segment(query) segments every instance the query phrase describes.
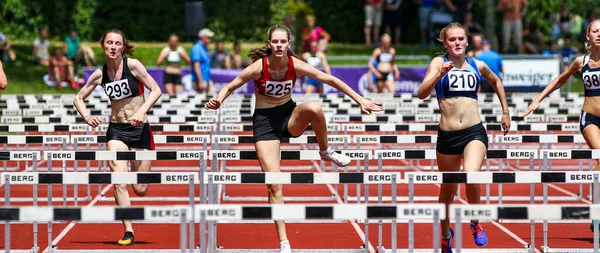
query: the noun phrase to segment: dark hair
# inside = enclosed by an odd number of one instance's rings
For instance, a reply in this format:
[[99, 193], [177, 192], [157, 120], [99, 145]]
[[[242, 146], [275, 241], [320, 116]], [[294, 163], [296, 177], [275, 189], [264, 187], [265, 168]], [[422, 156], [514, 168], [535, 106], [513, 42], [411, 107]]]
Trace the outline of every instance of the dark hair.
[[[257, 48], [250, 50], [247, 56], [252, 59], [252, 62], [256, 62], [255, 61], [263, 58], [268, 56], [272, 54], [272, 49], [271, 49], [268, 45], [268, 44], [260, 48]], [[270, 40], [273, 32], [278, 31], [282, 31], [286, 32], [288, 40], [291, 40], [291, 31], [286, 26], [280, 25], [275, 25], [271, 27], [270, 27], [268, 31], [268, 40]], [[299, 59], [300, 59], [293, 51], [290, 47], [287, 50], [287, 55], [290, 55]]]
[[128, 55], [133, 56], [134, 50], [133, 51], [134, 45], [131, 45], [126, 37], [123, 32], [117, 29], [110, 29], [103, 34], [99, 42], [100, 42], [101, 47], [103, 48], [104, 44], [103, 46], [106, 36], [110, 33], [115, 33], [121, 35], [123, 41], [124, 49], [122, 55], [123, 56]]

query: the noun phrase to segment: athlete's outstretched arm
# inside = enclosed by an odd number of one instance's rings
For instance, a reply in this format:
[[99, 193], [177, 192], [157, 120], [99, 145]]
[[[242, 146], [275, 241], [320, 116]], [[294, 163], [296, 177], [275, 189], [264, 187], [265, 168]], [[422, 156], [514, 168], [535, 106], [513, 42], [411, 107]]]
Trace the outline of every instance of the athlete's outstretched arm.
[[451, 61], [445, 63], [441, 57], [436, 57], [431, 60], [429, 66], [425, 76], [418, 90], [418, 95], [419, 99], [424, 99], [428, 97], [434, 89], [435, 85], [441, 78], [447, 74], [454, 65]]
[[150, 90], [150, 94], [144, 103], [137, 112], [135, 112], [129, 120], [132, 124], [132, 125], [137, 126], [141, 125], [144, 121], [146, 112], [151, 109], [156, 102], [161, 96], [162, 92], [160, 88], [154, 79], [148, 73], [146, 69], [141, 62], [135, 59], [129, 58], [128, 65], [130, 70], [134, 76], [143, 83], [146, 88]]
[[519, 117], [524, 117], [537, 109], [542, 101], [555, 90], [558, 89], [564, 85], [572, 75], [578, 71], [580, 71], [583, 66], [583, 56], [579, 56], [574, 60], [572, 64], [563, 71], [563, 73], [551, 81], [546, 87], [532, 102], [527, 109]]
[[508, 108], [508, 104], [506, 98], [505, 90], [501, 80], [495, 73], [491, 71], [486, 63], [478, 60], [476, 60], [476, 64], [480, 73], [490, 84], [496, 93], [500, 101], [503, 111], [501, 120], [501, 124], [504, 130], [504, 134], [506, 135], [510, 129], [511, 122], [509, 109]]
[[250, 80], [254, 80], [260, 78], [262, 70], [262, 61], [258, 60], [260, 61], [256, 61], [249, 66], [244, 69], [237, 77], [225, 86], [220, 90], [216, 98], [212, 98], [205, 106], [206, 109], [211, 109], [215, 110], [219, 108], [222, 102], [234, 91], [239, 88]]
[[2, 62], [0, 62], [0, 90], [5, 90], [7, 88], [8, 84], [7, 78], [5, 72], [4, 73]]
[[299, 76], [307, 76], [311, 78], [322, 82], [327, 84], [340, 91], [352, 98], [357, 104], [361, 106], [362, 111], [368, 114], [372, 111], [378, 112], [384, 110], [380, 103], [373, 102], [369, 100], [364, 98], [356, 92], [345, 83], [336, 77], [325, 73], [319, 70], [300, 60], [293, 58], [294, 62], [294, 66], [296, 71]]
[[102, 69], [96, 69], [88, 79], [86, 85], [83, 86], [76, 95], [73, 101], [73, 103], [76, 109], [85, 120], [87, 124], [95, 128], [102, 123], [101, 118], [97, 117], [91, 115], [86, 106], [84, 101], [102, 81]]

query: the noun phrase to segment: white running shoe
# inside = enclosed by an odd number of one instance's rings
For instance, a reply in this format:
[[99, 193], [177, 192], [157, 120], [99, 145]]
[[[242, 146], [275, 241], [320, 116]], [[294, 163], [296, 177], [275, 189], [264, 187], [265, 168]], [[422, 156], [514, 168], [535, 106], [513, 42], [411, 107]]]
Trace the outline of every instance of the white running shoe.
[[319, 152], [322, 160], [326, 161], [330, 161], [337, 165], [341, 167], [345, 167], [349, 165], [351, 161], [350, 157], [347, 156], [336, 152], [333, 149], [329, 148], [325, 151], [321, 151]]
[[291, 253], [291, 247], [289, 241], [290, 240], [282, 240], [284, 241], [280, 241], [280, 253]]

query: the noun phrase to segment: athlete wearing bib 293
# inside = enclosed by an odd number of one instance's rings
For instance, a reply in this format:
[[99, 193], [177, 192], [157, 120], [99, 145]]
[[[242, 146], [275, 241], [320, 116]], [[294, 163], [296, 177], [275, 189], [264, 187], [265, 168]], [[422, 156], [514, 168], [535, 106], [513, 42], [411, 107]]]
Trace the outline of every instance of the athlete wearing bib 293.
[[[284, 104], [270, 108], [259, 109], [255, 109], [253, 116], [253, 130], [254, 142], [262, 140], [282, 140], [282, 138], [299, 137], [290, 135], [288, 128], [288, 123], [296, 104], [291, 98], [289, 101]], [[254, 81], [254, 87], [255, 93], [259, 96], [266, 96], [273, 99], [282, 98], [291, 94], [295, 85], [296, 75], [292, 56], [288, 56], [289, 61], [288, 70], [284, 78], [278, 80], [271, 77], [268, 67], [267, 61], [267, 57], [262, 59], [262, 66], [263, 68], [260, 79]]]
[[[123, 67], [121, 79], [114, 81], [110, 80], [106, 64], [103, 66], [102, 73], [102, 78], [101, 85], [104, 89], [106, 94], [112, 102], [138, 96], [143, 96], [144, 91], [144, 87], [143, 83], [133, 76], [128, 67], [127, 62], [127, 58], [123, 57]], [[111, 140], [116, 140], [121, 141], [129, 147], [132, 148], [155, 150], [152, 132], [149, 123], [144, 123], [139, 126], [134, 126], [129, 123], [124, 123], [110, 122], [107, 131], [107, 142]]]
[[[583, 57], [583, 66], [581, 71], [582, 75], [582, 81], [585, 89], [584, 94], [585, 97], [600, 96], [600, 68], [590, 68], [589, 63], [590, 54], [588, 54]], [[582, 110], [580, 121], [580, 132], [582, 133], [585, 127], [589, 125], [597, 125], [600, 129], [600, 117], [589, 113]]]
[[[479, 72], [475, 61], [471, 58], [466, 58], [468, 64], [466, 70], [461, 70], [454, 68], [452, 69], [436, 83], [435, 88], [437, 94], [437, 98], [440, 99], [455, 97], [466, 97], [478, 100], [477, 94], [482, 78]], [[487, 150], [488, 144], [488, 139], [487, 132], [481, 122], [477, 124], [461, 130], [450, 131], [438, 129], [437, 144], [436, 150], [442, 154], [453, 155], [462, 154], [467, 144], [474, 140], [478, 140], [484, 143]], [[444, 56], [444, 63], [449, 60]]]

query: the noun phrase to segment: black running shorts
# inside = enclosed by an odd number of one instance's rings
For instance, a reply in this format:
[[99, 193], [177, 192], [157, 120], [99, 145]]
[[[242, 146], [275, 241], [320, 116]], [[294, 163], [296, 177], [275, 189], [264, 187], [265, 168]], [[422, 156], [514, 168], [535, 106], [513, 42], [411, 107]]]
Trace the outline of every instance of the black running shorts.
[[107, 142], [113, 140], [117, 140], [122, 142], [130, 148], [154, 150], [155, 148], [152, 131], [149, 123], [144, 123], [139, 126], [134, 126], [129, 123], [118, 123], [110, 122], [109, 125], [106, 135], [107, 135]]
[[450, 155], [454, 155], [463, 154], [464, 150], [468, 143], [474, 140], [480, 141], [484, 143], [487, 150], [488, 146], [488, 137], [487, 132], [485, 128], [481, 122], [477, 124], [472, 126], [461, 130], [452, 131], [438, 130], [437, 143], [436, 150], [443, 154]]
[[580, 132], [582, 133], [586, 126], [591, 125], [595, 125], [599, 127], [600, 129], [600, 117], [597, 116], [586, 112], [584, 111], [583, 110], [580, 119]]
[[284, 104], [271, 108], [259, 109], [255, 109], [253, 116], [253, 132], [254, 142], [265, 140], [282, 140], [282, 138], [295, 138], [301, 135], [295, 136], [291, 135], [288, 129], [288, 123], [296, 104], [294, 101], [290, 100]]

